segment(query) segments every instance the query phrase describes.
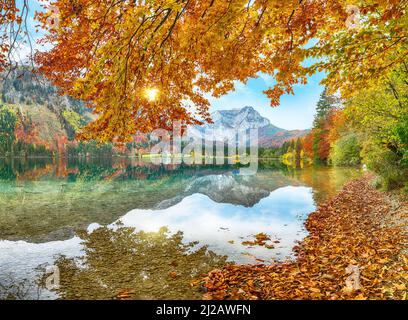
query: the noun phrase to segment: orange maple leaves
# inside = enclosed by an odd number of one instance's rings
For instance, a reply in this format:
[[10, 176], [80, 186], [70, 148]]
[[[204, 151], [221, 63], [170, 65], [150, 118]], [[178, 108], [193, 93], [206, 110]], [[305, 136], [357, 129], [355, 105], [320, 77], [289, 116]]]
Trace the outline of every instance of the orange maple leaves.
[[0, 72], [4, 71], [8, 63], [7, 58], [7, 54], [10, 48], [10, 45], [7, 33], [6, 32], [6, 26], [15, 21], [16, 17], [16, 10], [17, 10], [11, 1], [4, 0], [0, 0], [0, 58]]
[[[294, 85], [307, 83], [307, 77], [318, 71], [325, 71], [327, 76], [324, 82], [332, 90], [340, 90], [344, 96], [352, 95], [358, 89], [384, 79], [393, 66], [405, 60], [408, 37], [406, 33], [406, 5], [404, 0], [378, 1], [374, 4], [369, 1], [358, 2], [363, 21], [359, 29], [347, 29], [347, 3], [339, 0], [291, 1], [269, 0], [236, 0], [224, 1], [202, 0], [119, 1], [55, 0], [52, 9], [37, 14], [37, 18], [48, 33], [40, 42], [53, 46], [50, 51], [38, 54], [36, 59], [41, 71], [67, 94], [86, 102], [98, 117], [84, 129], [80, 138], [104, 141], [129, 141], [131, 135], [139, 131], [149, 132], [157, 128], [169, 129], [175, 120], [187, 125], [210, 121], [208, 95], [220, 96], [234, 89], [235, 81], [245, 81], [264, 72], [274, 77], [276, 85], [265, 91], [273, 106], [278, 105], [282, 94], [292, 94]], [[154, 87], [160, 91], [160, 100], [145, 99], [144, 90]], [[17, 18], [2, 8], [0, 26]], [[0, 66], [5, 64], [4, 53], [10, 49], [3, 43], [0, 48]]]
[[[81, 137], [87, 139], [127, 141], [130, 136], [138, 131], [147, 132], [159, 127], [166, 128], [175, 120], [188, 124], [196, 124], [209, 119], [207, 93], [217, 97], [234, 89], [234, 80], [245, 81], [261, 72], [273, 75], [277, 82], [276, 86], [265, 92], [271, 99], [271, 105], [278, 105], [280, 97], [286, 93], [293, 93], [293, 85], [307, 82], [307, 76], [319, 69], [330, 69], [334, 64], [321, 63], [312, 67], [304, 67], [304, 61], [309, 57], [318, 57], [330, 52], [329, 45], [334, 45], [334, 33], [344, 32], [347, 13], [343, 1], [275, 1], [257, 0], [249, 2], [245, 0], [217, 1], [206, 0], [113, 2], [109, 1], [59, 0], [54, 4], [59, 10], [59, 24], [57, 28], [47, 25], [48, 13], [39, 14], [38, 18], [50, 33], [43, 41], [56, 45], [51, 51], [36, 56], [42, 70], [63, 92], [85, 101], [99, 116], [95, 121], [86, 127]], [[158, 88], [161, 92], [159, 101], [151, 101], [143, 98], [143, 91], [150, 87]], [[365, 8], [367, 12], [379, 11], [385, 14], [391, 10], [383, 3], [373, 8]], [[310, 49], [304, 47], [317, 37], [320, 41]], [[391, 6], [396, 12], [400, 9], [398, 1]]]

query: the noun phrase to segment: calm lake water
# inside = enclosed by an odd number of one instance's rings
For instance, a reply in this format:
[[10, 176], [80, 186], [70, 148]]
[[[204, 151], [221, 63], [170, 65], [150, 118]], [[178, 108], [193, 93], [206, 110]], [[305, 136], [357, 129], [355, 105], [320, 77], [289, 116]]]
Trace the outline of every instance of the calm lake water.
[[[201, 297], [201, 293], [190, 285], [191, 281], [228, 262], [236, 263], [265, 264], [293, 258], [292, 248], [307, 235], [303, 222], [320, 202], [334, 195], [346, 181], [359, 175], [359, 170], [322, 167], [307, 167], [295, 169], [273, 161], [260, 163], [257, 175], [239, 176], [235, 166], [197, 166], [175, 165], [159, 166], [133, 159], [77, 160], [54, 161], [45, 159], [0, 160], [0, 298], [37, 299], [67, 298], [72, 299], [100, 299], [115, 298], [121, 291], [136, 299], [192, 299]], [[49, 291], [44, 286], [50, 266], [58, 266], [60, 282], [58, 290]], [[253, 241], [260, 232], [268, 236], [264, 246]]]

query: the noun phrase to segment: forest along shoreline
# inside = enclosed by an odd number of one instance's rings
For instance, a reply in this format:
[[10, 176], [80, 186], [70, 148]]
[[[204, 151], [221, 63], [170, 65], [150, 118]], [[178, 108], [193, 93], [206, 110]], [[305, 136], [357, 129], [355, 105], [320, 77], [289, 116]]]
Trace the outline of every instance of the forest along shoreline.
[[296, 260], [267, 266], [263, 265], [226, 265], [221, 269], [213, 270], [205, 278], [192, 282], [193, 286], [200, 285], [206, 292], [202, 299], [366, 299], [407, 299], [408, 269], [407, 243], [408, 215], [408, 202], [406, 196], [380, 192], [374, 188], [374, 176], [369, 173], [360, 178], [347, 183], [335, 197], [319, 207], [315, 212], [311, 213], [305, 223], [309, 235], [294, 249], [297, 255]]

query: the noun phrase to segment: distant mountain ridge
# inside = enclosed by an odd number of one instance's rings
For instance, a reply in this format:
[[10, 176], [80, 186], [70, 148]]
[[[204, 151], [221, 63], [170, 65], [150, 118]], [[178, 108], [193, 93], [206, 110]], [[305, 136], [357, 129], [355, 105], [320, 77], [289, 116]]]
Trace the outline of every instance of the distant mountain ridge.
[[0, 74], [0, 103], [8, 105], [17, 113], [23, 123], [31, 123], [36, 127], [35, 131], [40, 140], [52, 149], [56, 151], [57, 147], [56, 139], [66, 137], [70, 139], [74, 139], [76, 133], [76, 129], [69, 117], [76, 117], [86, 123], [90, 118], [90, 114], [84, 103], [68, 96], [62, 96], [58, 93], [58, 89], [47, 80], [39, 74], [35, 74], [27, 67], [22, 67], [12, 70], [8, 73]]
[[60, 109], [74, 111], [80, 114], [86, 113], [87, 109], [83, 103], [68, 96], [60, 96], [56, 87], [52, 85], [49, 81], [25, 68], [18, 68], [20, 69], [13, 70], [4, 78], [6, 75], [0, 75], [0, 102], [7, 104], [18, 105], [16, 104], [29, 105], [42, 105], [47, 107], [54, 111]]
[[[39, 129], [41, 137], [53, 144], [55, 135], [63, 135], [73, 138], [75, 134], [75, 129], [66, 113], [77, 114], [85, 122], [91, 121], [92, 115], [82, 102], [67, 96], [60, 96], [56, 87], [39, 75], [35, 75], [25, 67], [13, 71], [4, 79], [0, 79], [0, 102], [10, 105], [17, 110], [22, 110], [28, 114]], [[223, 110], [212, 112], [213, 123], [189, 128], [190, 134], [194, 136], [203, 136], [206, 130], [213, 131], [220, 142], [241, 132], [251, 129], [258, 129], [259, 147], [280, 147], [284, 142], [307, 134], [309, 130], [286, 130], [271, 124], [270, 120], [264, 117], [251, 106], [246, 106], [241, 109]]]
[[211, 115], [212, 117], [213, 123], [200, 126], [196, 126], [190, 129], [190, 136], [205, 136], [205, 132], [214, 132], [216, 140], [224, 141], [233, 137], [239, 132], [246, 132], [251, 129], [258, 129], [258, 139], [260, 147], [279, 147], [286, 141], [306, 135], [310, 130], [286, 130], [271, 124], [270, 120], [260, 115], [260, 113], [250, 106], [247, 106], [241, 109], [223, 110], [216, 111]]

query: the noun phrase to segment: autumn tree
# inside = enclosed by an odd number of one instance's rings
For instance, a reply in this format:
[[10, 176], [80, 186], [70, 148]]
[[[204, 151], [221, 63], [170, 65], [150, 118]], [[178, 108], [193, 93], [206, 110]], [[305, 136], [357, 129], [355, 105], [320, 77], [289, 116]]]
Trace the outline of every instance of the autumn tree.
[[4, 71], [7, 65], [8, 60], [7, 55], [10, 49], [10, 43], [9, 38], [8, 29], [11, 23], [13, 23], [16, 18], [16, 9], [15, 4], [11, 1], [4, 0], [0, 0], [0, 72]]
[[26, 45], [32, 49], [32, 40], [29, 34], [27, 22], [29, 13], [29, 7], [28, 0], [19, 0], [19, 8], [16, 0], [0, 0], [0, 73], [1, 73], [8, 69], [14, 68], [19, 61], [13, 54], [15, 50], [19, 48], [22, 45]]
[[340, 103], [339, 98], [333, 95], [329, 95], [327, 88], [325, 88], [321, 95], [316, 108], [316, 113], [313, 126], [313, 158], [315, 162], [326, 162], [329, 156], [330, 150], [330, 145], [329, 136], [332, 125], [333, 117], [337, 108], [339, 107]]
[[357, 128], [365, 132], [376, 140], [375, 141], [396, 154], [402, 155], [403, 151], [407, 148], [406, 143], [395, 129], [404, 125], [408, 117], [408, 64], [404, 63], [390, 75], [387, 81], [380, 87], [363, 90], [350, 101], [345, 111], [351, 121], [353, 121]]
[[[86, 102], [99, 117], [86, 127], [80, 136], [85, 139], [126, 141], [137, 131], [148, 132], [158, 127], [169, 128], [175, 119], [186, 125], [209, 121], [207, 93], [217, 97], [234, 89], [234, 81], [246, 81], [262, 72], [274, 77], [276, 85], [265, 92], [274, 106], [278, 105], [281, 95], [293, 93], [293, 85], [307, 83], [307, 77], [318, 71], [325, 71], [327, 76], [324, 82], [331, 91], [340, 90], [345, 98], [358, 90], [384, 80], [391, 69], [406, 58], [407, 32], [406, 0], [358, 1], [361, 20], [350, 11], [351, 1], [329, 0], [227, 0], [167, 0], [125, 1], [103, 0], [55, 0], [53, 10], [38, 13], [37, 17], [48, 34], [41, 43], [52, 45], [52, 50], [38, 54], [36, 59], [42, 72], [67, 94]], [[51, 19], [57, 12], [58, 24]]]
[[313, 159], [313, 139], [314, 135], [313, 131], [310, 131], [302, 140], [302, 149], [304, 153], [304, 155], [310, 159]]
[[332, 110], [331, 121], [331, 125], [329, 130], [328, 139], [329, 143], [332, 144], [340, 138], [343, 134], [348, 132], [350, 126], [348, 123], [350, 119], [348, 118], [343, 109]]
[[372, 170], [380, 175], [382, 186], [386, 189], [390, 189], [404, 186], [408, 189], [408, 85], [408, 69], [407, 64], [403, 63], [394, 71], [382, 85], [375, 88], [368, 88], [362, 91], [348, 102], [345, 111], [353, 128], [361, 137], [360, 141], [362, 149], [361, 153], [364, 163]]
[[299, 138], [297, 138], [295, 145], [295, 155], [296, 161], [300, 162], [302, 155], [302, 146], [301, 139]]
[[17, 120], [15, 128], [14, 133], [16, 140], [28, 145], [31, 144], [35, 144], [39, 141], [37, 141], [38, 135], [38, 129], [32, 120], [28, 113], [24, 113], [20, 111], [17, 111]]

